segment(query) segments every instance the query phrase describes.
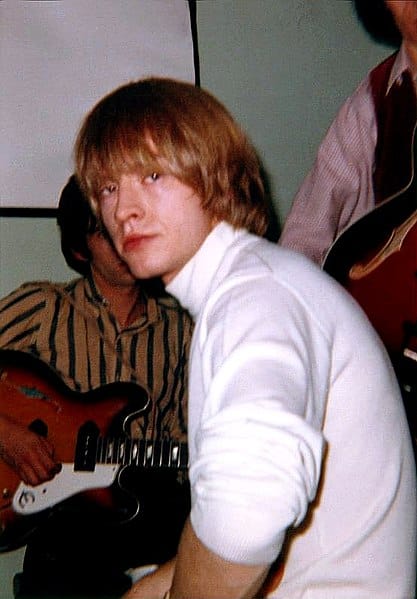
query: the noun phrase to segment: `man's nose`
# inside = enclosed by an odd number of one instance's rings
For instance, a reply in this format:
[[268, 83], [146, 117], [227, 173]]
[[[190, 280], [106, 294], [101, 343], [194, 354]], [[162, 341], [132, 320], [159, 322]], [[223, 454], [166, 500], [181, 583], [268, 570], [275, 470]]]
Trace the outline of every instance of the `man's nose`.
[[140, 186], [140, 182], [137, 177], [129, 175], [130, 176], [122, 176], [119, 182], [117, 203], [115, 216], [117, 221], [124, 222], [132, 218], [136, 219], [143, 218], [145, 211], [144, 203], [142, 197]]

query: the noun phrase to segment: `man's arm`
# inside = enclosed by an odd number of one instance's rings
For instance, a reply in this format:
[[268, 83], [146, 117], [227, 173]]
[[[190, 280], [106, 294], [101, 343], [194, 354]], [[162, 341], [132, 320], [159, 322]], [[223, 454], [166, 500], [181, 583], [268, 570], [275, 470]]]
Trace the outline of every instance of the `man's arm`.
[[122, 599], [162, 599], [169, 590], [169, 599], [219, 599], [250, 598], [255, 597], [263, 582], [270, 566], [246, 566], [232, 563], [224, 560], [206, 548], [197, 538], [188, 520], [183, 531], [179, 547], [177, 558], [161, 566], [155, 571], [137, 582]]
[[373, 183], [373, 161], [377, 134], [375, 117], [369, 83], [369, 78], [366, 78], [340, 109], [319, 147], [314, 166], [303, 182], [295, 197], [284, 224], [279, 244], [304, 254], [320, 265], [327, 251], [337, 236], [349, 224], [373, 208], [374, 204]]
[[224, 560], [204, 546], [197, 538], [189, 521], [185, 525], [180, 543], [176, 563], [170, 597], [172, 599], [219, 599], [250, 598], [255, 597], [263, 582], [268, 572], [269, 565], [257, 565], [251, 566], [234, 563]]

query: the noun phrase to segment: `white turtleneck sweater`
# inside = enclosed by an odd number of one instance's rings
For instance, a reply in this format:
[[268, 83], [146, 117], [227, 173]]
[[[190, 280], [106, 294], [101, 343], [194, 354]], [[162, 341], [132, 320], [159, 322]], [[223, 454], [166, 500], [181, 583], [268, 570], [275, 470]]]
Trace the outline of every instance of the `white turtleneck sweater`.
[[278, 555], [288, 533], [284, 577], [273, 597], [405, 599], [413, 595], [415, 571], [416, 526], [416, 486], [414, 465], [407, 424], [394, 374], [381, 342], [352, 298], [307, 259], [221, 222], [166, 289], [188, 309], [196, 322], [190, 358], [189, 419], [190, 477], [192, 488], [191, 522], [199, 541], [226, 560], [246, 564], [271, 563]]

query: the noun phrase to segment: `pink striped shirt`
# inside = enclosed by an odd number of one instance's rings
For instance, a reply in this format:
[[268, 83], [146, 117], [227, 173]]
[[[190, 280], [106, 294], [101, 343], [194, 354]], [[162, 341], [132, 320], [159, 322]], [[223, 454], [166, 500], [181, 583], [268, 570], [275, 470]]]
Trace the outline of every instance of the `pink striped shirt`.
[[[301, 252], [321, 265], [327, 251], [335, 239], [344, 229], [373, 208], [375, 204], [373, 188], [374, 155], [377, 138], [377, 126], [369, 77], [369, 73], [355, 91], [344, 103], [328, 131], [319, 148], [315, 163], [295, 197], [292, 207], [285, 223], [279, 243], [285, 246]], [[417, 75], [403, 45], [393, 65], [388, 90], [407, 68], [414, 72], [414, 82]]]

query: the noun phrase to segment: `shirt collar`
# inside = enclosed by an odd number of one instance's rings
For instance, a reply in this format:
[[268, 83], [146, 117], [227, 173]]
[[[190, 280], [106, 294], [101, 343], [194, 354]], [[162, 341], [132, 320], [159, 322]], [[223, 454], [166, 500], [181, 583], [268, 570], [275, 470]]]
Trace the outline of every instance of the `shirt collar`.
[[86, 295], [90, 301], [104, 305], [108, 304], [107, 303], [104, 297], [100, 293], [94, 280], [92, 273], [91, 272], [84, 277], [84, 283]]
[[[125, 330], [129, 330], [138, 326], [142, 326], [145, 322], [147, 325], [162, 319], [161, 310], [156, 299], [141, 291], [144, 299], [145, 313], [129, 325]], [[84, 287], [86, 296], [91, 305], [97, 309], [100, 306], [109, 312], [108, 301], [101, 295], [95, 282], [92, 273], [90, 273], [84, 277]], [[169, 303], [169, 299], [163, 303], [165, 304]]]
[[404, 71], [409, 70], [412, 76], [415, 86], [417, 85], [417, 71], [411, 61], [405, 48], [405, 44], [402, 44], [393, 65], [390, 76], [388, 84], [387, 93], [389, 92], [392, 86], [396, 81], [400, 82]]

